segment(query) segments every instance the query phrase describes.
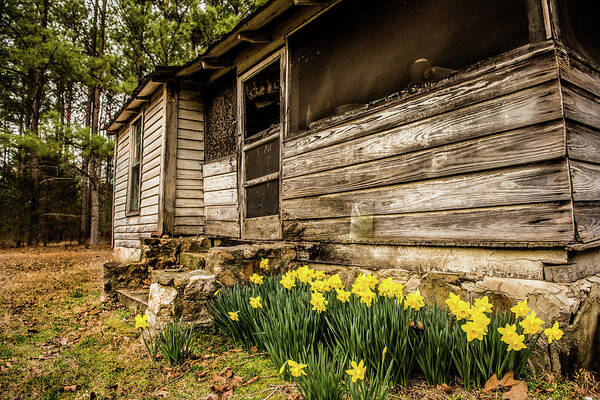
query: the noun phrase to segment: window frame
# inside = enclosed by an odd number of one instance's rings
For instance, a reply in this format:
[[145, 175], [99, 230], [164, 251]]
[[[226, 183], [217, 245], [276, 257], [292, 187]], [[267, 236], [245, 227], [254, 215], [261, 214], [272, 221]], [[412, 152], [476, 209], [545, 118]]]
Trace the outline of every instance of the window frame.
[[[134, 216], [140, 214], [141, 206], [142, 169], [143, 153], [144, 127], [144, 121], [143, 117], [144, 113], [143, 112], [135, 118], [134, 118], [129, 126], [129, 157], [128, 174], [127, 197], [127, 211], [126, 216]], [[137, 182], [138, 193], [137, 204], [133, 204], [132, 199], [132, 193], [134, 185], [133, 178], [133, 169], [137, 166], [138, 168], [138, 184]], [[136, 143], [135, 144], [136, 134], [136, 129], [139, 125], [139, 142], [138, 159], [136, 163], [135, 157]]]

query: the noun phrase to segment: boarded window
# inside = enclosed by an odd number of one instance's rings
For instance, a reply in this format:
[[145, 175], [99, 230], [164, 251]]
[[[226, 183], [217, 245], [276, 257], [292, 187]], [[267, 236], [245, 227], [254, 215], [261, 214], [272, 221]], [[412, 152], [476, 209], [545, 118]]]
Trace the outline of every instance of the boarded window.
[[236, 147], [236, 117], [237, 113], [236, 98], [236, 78], [235, 73], [230, 73], [211, 84], [208, 88], [208, 94], [206, 114], [205, 155], [207, 161], [215, 160], [228, 155], [234, 154]]
[[529, 39], [529, 33], [526, 0], [384, 0], [373, 2], [357, 0], [345, 0], [324, 15], [308, 25], [290, 38], [290, 133], [294, 134], [310, 127], [310, 123], [404, 90], [413, 85], [422, 85], [428, 81], [440, 79], [463, 67], [527, 43]]
[[139, 211], [140, 205], [140, 187], [142, 140], [142, 118], [138, 118], [133, 124], [131, 128], [130, 145], [131, 152], [130, 163], [130, 169], [128, 211], [131, 212], [135, 212]]

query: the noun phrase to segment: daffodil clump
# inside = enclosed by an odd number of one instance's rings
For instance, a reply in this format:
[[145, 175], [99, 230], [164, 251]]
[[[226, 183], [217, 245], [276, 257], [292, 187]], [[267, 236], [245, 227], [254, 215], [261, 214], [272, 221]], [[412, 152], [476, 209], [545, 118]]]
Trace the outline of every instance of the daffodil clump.
[[[415, 370], [420, 370], [429, 384], [434, 385], [451, 382], [458, 376], [466, 385], [480, 385], [495, 372], [499, 377], [512, 368], [517, 377], [521, 374], [532, 349], [543, 334], [551, 344], [563, 336], [557, 322], [549, 328], [528, 306], [526, 300], [518, 303], [508, 312], [498, 312], [487, 296], [467, 301], [451, 292], [442, 305], [427, 303], [419, 290], [407, 292], [402, 284], [390, 278], [380, 280], [373, 273], [360, 273], [347, 287], [340, 276], [303, 266], [280, 275], [271, 275], [268, 258], [260, 261], [260, 273], [253, 273], [249, 285], [238, 285], [220, 292], [210, 304], [216, 326], [247, 347], [255, 346], [269, 353], [274, 363], [289, 377], [297, 381], [305, 398], [364, 398], [363, 393], [374, 393], [389, 384], [406, 385]], [[327, 386], [340, 386], [345, 381], [345, 395]], [[382, 354], [388, 358], [382, 363]]]

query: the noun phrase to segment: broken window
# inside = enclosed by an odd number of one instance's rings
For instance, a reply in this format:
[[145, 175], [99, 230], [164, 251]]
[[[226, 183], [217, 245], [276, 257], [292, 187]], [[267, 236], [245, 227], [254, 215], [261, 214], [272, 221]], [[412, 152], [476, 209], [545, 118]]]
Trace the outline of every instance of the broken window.
[[598, 40], [600, 37], [600, 25], [598, 21], [600, 14], [600, 3], [596, 0], [561, 0], [559, 3], [559, 15], [561, 35], [563, 40], [568, 46], [595, 63], [600, 64], [600, 46]]
[[312, 122], [345, 112], [359, 106], [410, 88], [424, 85], [451, 75], [457, 70], [485, 58], [493, 56], [527, 43], [529, 39], [527, 4], [526, 0], [402, 0], [384, 0], [373, 2], [345, 0], [289, 38], [290, 60], [290, 113], [289, 130], [292, 135], [309, 128]]
[[241, 81], [241, 92], [243, 96], [243, 135], [244, 141], [243, 154], [244, 168], [243, 172], [246, 207], [245, 218], [279, 215], [279, 187], [281, 112], [281, 61], [277, 58], [262, 69]]
[[129, 189], [128, 212], [138, 212], [140, 207], [140, 190], [141, 168], [142, 136], [142, 118], [138, 118], [131, 126], [130, 137], [130, 145], [131, 153], [130, 157], [129, 182]]

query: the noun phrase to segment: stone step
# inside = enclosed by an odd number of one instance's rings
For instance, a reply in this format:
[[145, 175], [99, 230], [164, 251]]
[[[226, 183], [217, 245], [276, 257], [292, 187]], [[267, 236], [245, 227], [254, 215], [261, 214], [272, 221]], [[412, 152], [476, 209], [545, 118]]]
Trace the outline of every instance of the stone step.
[[184, 252], [179, 255], [179, 264], [184, 267], [190, 270], [200, 270], [205, 268], [206, 262], [207, 252]]
[[146, 310], [148, 305], [149, 289], [138, 289], [134, 290], [128, 289], [116, 289], [117, 297], [118, 301], [122, 304], [127, 308], [134, 311], [137, 314], [143, 314]]

